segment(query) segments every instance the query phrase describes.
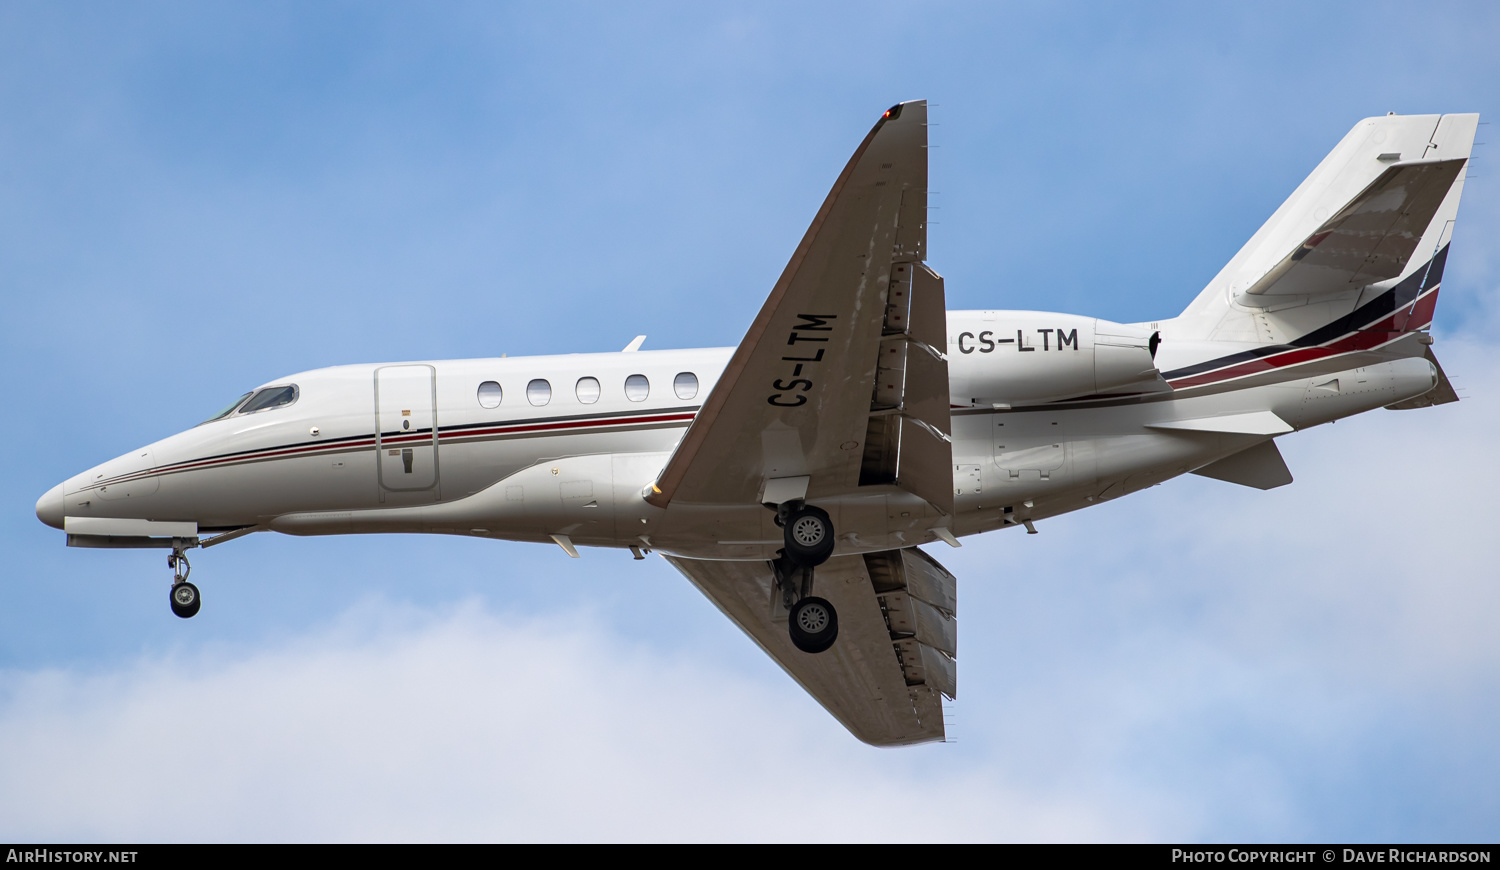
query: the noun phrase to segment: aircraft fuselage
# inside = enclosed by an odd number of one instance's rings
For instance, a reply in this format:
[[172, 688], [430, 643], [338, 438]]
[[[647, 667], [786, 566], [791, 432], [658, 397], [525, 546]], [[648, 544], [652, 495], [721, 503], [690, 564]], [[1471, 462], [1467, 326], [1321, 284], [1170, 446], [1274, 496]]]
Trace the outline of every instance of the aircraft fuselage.
[[[212, 420], [97, 466], [58, 485], [37, 503], [41, 519], [62, 528], [66, 516], [195, 523], [201, 533], [250, 528], [302, 535], [395, 532], [444, 533], [546, 543], [561, 535], [576, 545], [647, 548], [698, 559], [772, 559], [783, 542], [774, 514], [760, 506], [651, 505], [643, 498], [718, 378], [733, 349], [720, 348], [338, 366], [301, 373], [264, 385], [295, 387], [295, 398], [286, 404]], [[1437, 377], [1431, 365], [1403, 345], [1323, 363], [1323, 371], [1349, 363], [1342, 391], [1316, 390], [1305, 367], [1274, 382], [1140, 393], [1012, 407], [984, 398], [1014, 394], [1015, 365], [1048, 358], [1066, 369], [1079, 348], [1051, 337], [1028, 358], [1019, 345], [1029, 337], [1011, 325], [1031, 312], [949, 312], [949, 354], [955, 516], [943, 517], [922, 500], [892, 486], [872, 486], [855, 496], [807, 500], [828, 510], [841, 533], [835, 552], [846, 555], [938, 541], [941, 530], [961, 536], [1017, 525], [1089, 506], [1204, 467], [1272, 435], [1152, 428], [1163, 423], [1270, 411], [1296, 430], [1390, 404], [1430, 391]]]

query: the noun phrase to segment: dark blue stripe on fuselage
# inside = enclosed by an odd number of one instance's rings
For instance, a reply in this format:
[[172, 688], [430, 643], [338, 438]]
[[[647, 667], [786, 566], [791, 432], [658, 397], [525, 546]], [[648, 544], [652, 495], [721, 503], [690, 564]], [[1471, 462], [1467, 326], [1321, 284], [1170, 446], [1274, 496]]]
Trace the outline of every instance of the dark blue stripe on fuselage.
[[1318, 328], [1290, 342], [1238, 353], [1164, 373], [1163, 377], [1169, 381], [1274, 355], [1296, 349], [1320, 346], [1375, 322], [1410, 304], [1426, 290], [1440, 284], [1449, 248], [1446, 244], [1429, 262], [1426, 268], [1413, 273], [1394, 287], [1350, 313]]

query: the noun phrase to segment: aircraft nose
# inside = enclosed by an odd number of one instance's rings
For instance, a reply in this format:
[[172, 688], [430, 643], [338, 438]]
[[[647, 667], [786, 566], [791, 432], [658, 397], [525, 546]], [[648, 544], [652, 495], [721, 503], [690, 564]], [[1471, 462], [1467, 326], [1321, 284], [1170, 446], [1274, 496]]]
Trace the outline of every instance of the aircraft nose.
[[36, 504], [36, 514], [39, 520], [45, 524], [54, 528], [64, 529], [64, 510], [65, 506], [64, 491], [65, 484], [58, 484], [41, 497]]

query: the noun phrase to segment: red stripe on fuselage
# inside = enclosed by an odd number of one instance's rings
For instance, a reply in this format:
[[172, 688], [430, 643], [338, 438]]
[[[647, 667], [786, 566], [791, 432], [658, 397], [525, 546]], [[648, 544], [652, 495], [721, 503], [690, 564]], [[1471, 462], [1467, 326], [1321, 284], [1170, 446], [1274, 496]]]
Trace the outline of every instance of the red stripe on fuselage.
[[[664, 422], [690, 422], [696, 415], [692, 412], [675, 414], [665, 414], [652, 416], [598, 420], [581, 420], [519, 425], [501, 426], [442, 434], [441, 439], [446, 440], [498, 434], [518, 434], [543, 431], [564, 431], [582, 428], [596, 428]], [[390, 439], [383, 439], [383, 443], [390, 443]]]
[[[345, 452], [375, 447], [378, 443], [373, 435], [357, 439], [324, 444], [298, 445], [188, 461], [135, 473], [99, 482], [96, 486], [112, 485], [147, 477], [205, 468], [322, 452]], [[438, 433], [438, 442], [455, 441], [478, 437], [553, 431], [566, 432], [589, 428], [598, 429], [677, 422], [692, 422], [697, 412], [669, 412], [642, 416], [516, 424]], [[382, 448], [387, 445], [432, 443], [432, 435], [430, 431], [381, 438], [379, 444]]]
[[1377, 348], [1430, 324], [1434, 315], [1439, 287], [1430, 292], [1420, 297], [1409, 308], [1405, 307], [1364, 328], [1352, 332], [1319, 347], [1295, 349], [1212, 372], [1174, 380], [1169, 382], [1175, 390], [1238, 378], [1338, 355]]

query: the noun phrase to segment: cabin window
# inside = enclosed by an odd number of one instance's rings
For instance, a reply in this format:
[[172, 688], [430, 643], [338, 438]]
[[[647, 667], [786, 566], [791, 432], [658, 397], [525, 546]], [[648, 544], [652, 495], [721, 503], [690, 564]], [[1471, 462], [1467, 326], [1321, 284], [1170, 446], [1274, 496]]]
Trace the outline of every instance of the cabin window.
[[211, 422], [225, 418], [231, 415], [239, 405], [252, 395], [253, 391], [243, 394], [226, 407], [203, 422]]
[[527, 386], [526, 393], [528, 401], [535, 406], [546, 406], [551, 400], [551, 385], [546, 379], [532, 379]]
[[575, 391], [578, 401], [584, 404], [593, 404], [597, 402], [602, 392], [600, 383], [595, 377], [583, 377], [577, 381]]
[[650, 390], [648, 378], [640, 373], [628, 376], [625, 382], [625, 392], [627, 399], [633, 402], [641, 402], [648, 398]]
[[263, 389], [241, 407], [239, 414], [247, 414], [289, 405], [295, 402], [298, 397], [298, 389], [294, 384], [285, 386], [273, 387]]
[[698, 380], [695, 374], [690, 372], [683, 372], [676, 375], [673, 384], [675, 395], [681, 400], [689, 400], [695, 398], [698, 391]]
[[486, 409], [492, 409], [497, 407], [502, 403], [503, 393], [501, 385], [494, 381], [487, 381], [480, 384], [477, 391], [477, 398], [480, 405]]

